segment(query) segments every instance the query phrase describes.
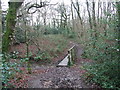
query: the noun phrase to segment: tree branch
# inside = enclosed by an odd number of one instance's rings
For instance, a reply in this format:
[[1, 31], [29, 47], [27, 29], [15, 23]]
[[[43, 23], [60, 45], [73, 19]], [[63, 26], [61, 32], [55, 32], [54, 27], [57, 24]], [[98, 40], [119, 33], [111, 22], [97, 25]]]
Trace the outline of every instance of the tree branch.
[[41, 8], [46, 6], [49, 5], [44, 2], [40, 2], [40, 6], [39, 4], [32, 4], [32, 5], [28, 7], [27, 13], [32, 14], [36, 12], [38, 10], [35, 10], [35, 11], [31, 13], [29, 12], [31, 8], [35, 7], [36, 8]]

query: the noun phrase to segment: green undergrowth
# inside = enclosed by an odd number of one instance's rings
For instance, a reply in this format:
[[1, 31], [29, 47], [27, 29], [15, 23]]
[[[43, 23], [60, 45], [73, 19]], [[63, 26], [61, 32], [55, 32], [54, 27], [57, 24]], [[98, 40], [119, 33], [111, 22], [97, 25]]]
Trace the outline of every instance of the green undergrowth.
[[23, 70], [19, 69], [22, 67], [23, 67], [24, 64], [25, 66], [28, 60], [27, 58], [21, 59], [12, 59], [10, 54], [5, 54], [3, 55], [2, 56], [2, 67], [0, 68], [2, 73], [2, 79], [1, 77], [2, 81], [2, 88], [15, 88], [16, 86], [9, 82], [12, 80], [16, 80], [17, 82], [18, 79], [16, 75], [17, 73], [22, 74], [23, 74]]
[[97, 41], [94, 37], [90, 37], [92, 36], [90, 35], [94, 33], [90, 30], [88, 30], [88, 35], [87, 33], [88, 40], [87, 38], [86, 42], [83, 42], [84, 48], [84, 52], [82, 56], [82, 58], [87, 58], [93, 60], [93, 63], [85, 63], [84, 65], [84, 69], [87, 70], [87, 73], [84, 75], [89, 82], [95, 83], [104, 88], [120, 89], [120, 74], [119, 69], [120, 65], [119, 62], [120, 58], [119, 51], [118, 47], [119, 47], [118, 41], [118, 37], [117, 37], [119, 33], [118, 34], [117, 27], [117, 22], [116, 18], [106, 23], [108, 24], [108, 28], [106, 28], [106, 36], [104, 31], [98, 28], [97, 31]]
[[[38, 63], [39, 65], [39, 63], [43, 64], [50, 63], [53, 59], [57, 57], [58, 58], [62, 55], [63, 55], [65, 49], [67, 49], [69, 44], [69, 40], [68, 40], [64, 37], [61, 35], [43, 35], [45, 36], [41, 36], [40, 42], [44, 42], [46, 44], [40, 44], [41, 51], [37, 52], [35, 56], [33, 58], [33, 53], [31, 52], [29, 52], [28, 58], [25, 54], [25, 57], [23, 58], [18, 57], [18, 55], [19, 53], [14, 51], [14, 52], [10, 54], [4, 55], [2, 62], [2, 69], [1, 67], [2, 73], [2, 83], [4, 88], [13, 87], [15, 86], [8, 82], [12, 79], [16, 79], [17, 77], [16, 78], [16, 73], [20, 73], [23, 74], [23, 71], [19, 68], [25, 66], [27, 71], [28, 70], [31, 71], [32, 69], [31, 65], [32, 67], [33, 62], [30, 61], [34, 61]], [[29, 67], [28, 65], [29, 62]], [[12, 60], [14, 61], [11, 61]]]
[[116, 38], [111, 38], [111, 36], [113, 37], [112, 35], [107, 37], [102, 34], [98, 35], [102, 38], [98, 38], [97, 42], [96, 43], [96, 47], [94, 48], [93, 46], [94, 40], [90, 38], [89, 42], [86, 43], [86, 45], [84, 53], [82, 56], [84, 58], [88, 58], [93, 60], [93, 63], [91, 64], [88, 63], [84, 64], [84, 70], [85, 68], [88, 72], [85, 75], [87, 78], [89, 82], [94, 82], [101, 86], [103, 88], [114, 88], [119, 89], [120, 87], [119, 88], [120, 83], [119, 68], [117, 67], [120, 67], [119, 60], [119, 51], [117, 49], [118, 45], [117, 47], [117, 43], [115, 39]]
[[59, 55], [63, 53], [66, 48], [67, 48], [69, 44], [69, 40], [65, 37], [61, 35], [46, 35], [43, 37], [48, 39], [47, 40], [51, 43], [43, 46], [45, 48], [43, 49], [47, 51], [44, 51], [50, 55], [48, 56], [55, 58], [55, 57], [59, 57]]

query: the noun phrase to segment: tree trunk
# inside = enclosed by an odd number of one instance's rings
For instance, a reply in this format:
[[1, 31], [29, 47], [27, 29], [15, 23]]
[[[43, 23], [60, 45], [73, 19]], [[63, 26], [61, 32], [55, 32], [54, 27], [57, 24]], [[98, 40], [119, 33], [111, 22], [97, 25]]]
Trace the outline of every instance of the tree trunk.
[[[117, 4], [117, 8], [118, 18], [118, 31], [117, 35], [118, 43], [118, 55], [120, 55], [120, 1], [115, 4]], [[120, 60], [120, 57], [119, 58]]]
[[95, 9], [95, 4], [94, 0], [93, 0], [92, 5], [93, 3], [93, 8], [92, 12], [93, 22], [94, 29], [96, 29], [96, 22]]
[[[100, 20], [102, 20], [103, 14], [102, 2], [100, 2], [100, 10], [101, 10], [100, 14], [101, 12], [100, 16]], [[103, 23], [100, 23], [100, 27], [102, 24]]]
[[92, 10], [92, 16], [93, 20], [94, 32], [94, 36], [95, 42], [94, 40], [93, 48], [97, 47], [96, 46], [97, 38], [98, 37], [97, 33], [96, 22], [95, 9], [95, 4], [94, 0], [93, 0], [92, 5], [93, 5]]
[[75, 7], [75, 9], [80, 20], [81, 25], [82, 27], [83, 23], [82, 19], [80, 15], [80, 9], [79, 5], [78, 0], [76, 2], [76, 7], [72, 0], [70, 1], [72, 2], [74, 9]]
[[[2, 15], [1, 4], [1, 0], [0, 1], [0, 55], [2, 53], [1, 49], [2, 47], [1, 48], [2, 44]], [[0, 58], [1, 60], [1, 56]]]
[[100, 2], [98, 0], [98, 11], [97, 20], [98, 26], [99, 24], [99, 20], [100, 8]]
[[6, 31], [3, 36], [2, 45], [2, 53], [7, 53], [10, 45], [10, 43], [13, 37], [14, 28], [15, 28], [16, 21], [15, 21], [18, 8], [21, 6], [24, 0], [21, 0], [21, 2], [9, 2], [9, 8], [8, 13], [6, 19]]
[[72, 19], [72, 28], [74, 31], [74, 17], [72, 4], [71, 2], [71, 7]]
[[87, 0], [86, 1], [87, 8], [89, 19], [90, 29], [93, 29], [92, 25], [92, 21], [91, 16], [89, 9], [89, 4]]
[[44, 22], [44, 26], [46, 26], [46, 16], [47, 12], [45, 11], [43, 15], [44, 15], [43, 18]]
[[107, 20], [107, 15], [106, 6], [106, 2], [103, 2], [103, 6], [104, 18], [103, 16], [104, 20], [106, 20], [105, 24], [104, 22], [103, 25], [104, 23], [103, 27], [104, 31], [104, 36], [106, 36], [107, 32], [106, 28], [107, 24], [107, 22], [106, 24]]
[[56, 22], [54, 17], [53, 19], [53, 26], [55, 29], [56, 26]]
[[[71, 0], [71, 2], [76, 12], [80, 22], [81, 26], [81, 31], [78, 32], [78, 36], [81, 37], [83, 36], [83, 32], [84, 26], [83, 25], [83, 21], [80, 14], [80, 8], [78, 0], [76, 0], [76, 4], [72, 2], [74, 1]], [[77, 27], [78, 27], [78, 26], [77, 25]]]
[[[106, 14], [105, 18], [107, 23], [104, 24], [104, 36], [107, 36], [107, 30], [106, 27], [107, 29], [107, 24], [110, 20], [110, 18], [108, 18], [108, 17], [111, 12], [111, 2], [108, 2], [106, 10], [107, 10], [106, 13]], [[109, 19], [109, 20], [108, 21], [108, 19]]]

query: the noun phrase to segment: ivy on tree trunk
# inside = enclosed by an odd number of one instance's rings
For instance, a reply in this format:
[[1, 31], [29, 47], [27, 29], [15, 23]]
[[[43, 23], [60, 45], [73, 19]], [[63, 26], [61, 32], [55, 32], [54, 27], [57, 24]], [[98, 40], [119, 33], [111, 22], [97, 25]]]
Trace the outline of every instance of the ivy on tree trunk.
[[15, 20], [16, 18], [18, 8], [20, 7], [24, 0], [21, 0], [21, 2], [9, 2], [9, 7], [8, 12], [6, 18], [6, 30], [3, 36], [2, 43], [2, 53], [7, 53], [10, 45], [10, 43], [13, 37], [13, 34], [16, 22]]

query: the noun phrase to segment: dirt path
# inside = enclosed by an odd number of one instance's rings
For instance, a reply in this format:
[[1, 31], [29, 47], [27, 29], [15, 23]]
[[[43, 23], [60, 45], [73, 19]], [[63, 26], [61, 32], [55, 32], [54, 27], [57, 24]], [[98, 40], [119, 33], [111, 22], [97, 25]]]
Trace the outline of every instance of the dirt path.
[[82, 64], [82, 63], [84, 60], [80, 58], [80, 56], [82, 52], [82, 48], [77, 45], [78, 52], [77, 55], [78, 59], [77, 62], [78, 64], [73, 65], [75, 66], [69, 67], [56, 67], [56, 65], [48, 66], [41, 66], [35, 65], [34, 67], [34, 71], [36, 70], [37, 72], [37, 70], [41, 73], [35, 74], [33, 74], [31, 79], [27, 81], [28, 85], [28, 87], [33, 88], [91, 88], [94, 86], [85, 84], [85, 82], [83, 82], [82, 75], [85, 71], [86, 70], [80, 69], [80, 68]]
[[67, 87], [72, 88], [89, 88], [91, 87], [87, 85], [82, 81], [82, 77], [81, 76], [84, 71], [83, 70], [79, 70], [79, 67], [75, 67], [77, 66], [73, 67], [69, 68], [70, 67], [57, 67], [53, 66], [45, 67], [47, 66], [45, 66], [39, 67], [39, 70], [46, 71], [38, 75], [33, 77], [33, 79], [28, 82], [28, 86], [31, 88], [69, 88]]

